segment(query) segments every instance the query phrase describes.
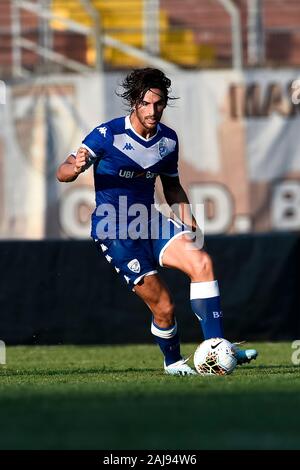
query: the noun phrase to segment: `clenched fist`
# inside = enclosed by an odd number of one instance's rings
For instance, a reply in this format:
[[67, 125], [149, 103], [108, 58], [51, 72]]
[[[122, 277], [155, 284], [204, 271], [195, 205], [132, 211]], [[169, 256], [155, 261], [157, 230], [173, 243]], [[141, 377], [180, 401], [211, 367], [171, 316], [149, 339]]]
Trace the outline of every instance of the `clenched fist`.
[[76, 157], [74, 170], [76, 174], [82, 173], [85, 169], [86, 168], [84, 168], [88, 161], [89, 157], [89, 153], [87, 149], [83, 147], [80, 147], [77, 152]]

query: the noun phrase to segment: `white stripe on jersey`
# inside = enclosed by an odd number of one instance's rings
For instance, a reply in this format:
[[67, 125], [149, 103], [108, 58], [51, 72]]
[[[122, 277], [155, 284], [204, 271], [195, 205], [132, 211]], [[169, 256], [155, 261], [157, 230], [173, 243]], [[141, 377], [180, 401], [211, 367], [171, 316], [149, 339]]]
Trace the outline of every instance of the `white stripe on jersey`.
[[175, 140], [165, 137], [163, 137], [157, 142], [150, 147], [146, 147], [138, 142], [127, 134], [126, 133], [115, 135], [113, 145], [120, 151], [136, 163], [145, 169], [154, 165], [160, 161], [166, 156], [175, 150], [176, 144]]

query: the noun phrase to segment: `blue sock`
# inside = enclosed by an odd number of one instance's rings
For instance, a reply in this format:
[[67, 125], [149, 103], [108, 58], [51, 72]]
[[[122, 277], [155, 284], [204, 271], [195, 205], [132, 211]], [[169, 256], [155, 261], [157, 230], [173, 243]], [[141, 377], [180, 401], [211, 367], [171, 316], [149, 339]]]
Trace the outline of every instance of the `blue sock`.
[[179, 336], [177, 330], [177, 323], [169, 328], [161, 328], [156, 325], [153, 319], [151, 327], [151, 331], [155, 338], [156, 343], [158, 344], [164, 356], [166, 366], [167, 366], [180, 360], [182, 357], [180, 353], [180, 347]]
[[222, 313], [220, 303], [220, 297], [218, 283], [217, 281], [212, 281], [208, 282], [191, 282], [191, 305], [193, 311], [199, 320], [203, 331], [204, 339], [209, 339], [215, 337], [224, 337], [222, 323]]

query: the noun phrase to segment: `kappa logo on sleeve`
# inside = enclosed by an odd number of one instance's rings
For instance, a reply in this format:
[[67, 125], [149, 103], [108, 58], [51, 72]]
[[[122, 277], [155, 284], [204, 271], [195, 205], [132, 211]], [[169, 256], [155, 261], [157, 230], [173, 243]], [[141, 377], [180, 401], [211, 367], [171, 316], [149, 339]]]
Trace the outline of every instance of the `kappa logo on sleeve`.
[[101, 134], [105, 137], [103, 138], [106, 138], [107, 128], [103, 126], [97, 128], [100, 134]]

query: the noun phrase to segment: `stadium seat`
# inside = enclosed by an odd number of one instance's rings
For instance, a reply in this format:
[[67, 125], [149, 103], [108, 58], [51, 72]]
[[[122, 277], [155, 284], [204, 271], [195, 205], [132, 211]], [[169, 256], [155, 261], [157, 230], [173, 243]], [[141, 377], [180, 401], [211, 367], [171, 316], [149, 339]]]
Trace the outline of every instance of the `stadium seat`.
[[[104, 32], [121, 41], [134, 47], [142, 49], [144, 40], [143, 35], [143, 0], [112, 0], [108, 2], [104, 0], [95, 0], [91, 3], [98, 10], [101, 21], [101, 27]], [[214, 49], [196, 44], [193, 31], [186, 28], [178, 30], [171, 27], [167, 10], [161, 9], [159, 16], [160, 42], [161, 56], [166, 59], [184, 66], [197, 66], [201, 58], [208, 63], [212, 61], [214, 57]], [[88, 26], [93, 25], [91, 20], [81, 3], [77, 0], [72, 0], [67, 3], [61, 0], [52, 0], [52, 10], [56, 15], [65, 17]], [[140, 66], [143, 64], [141, 60], [123, 53], [121, 51], [111, 47], [104, 47], [104, 58], [105, 62], [114, 68]], [[87, 62], [92, 66], [95, 62], [95, 45], [92, 37], [87, 40], [87, 47], [86, 56]], [[58, 19], [51, 22], [54, 29], [59, 29], [64, 28]]]

